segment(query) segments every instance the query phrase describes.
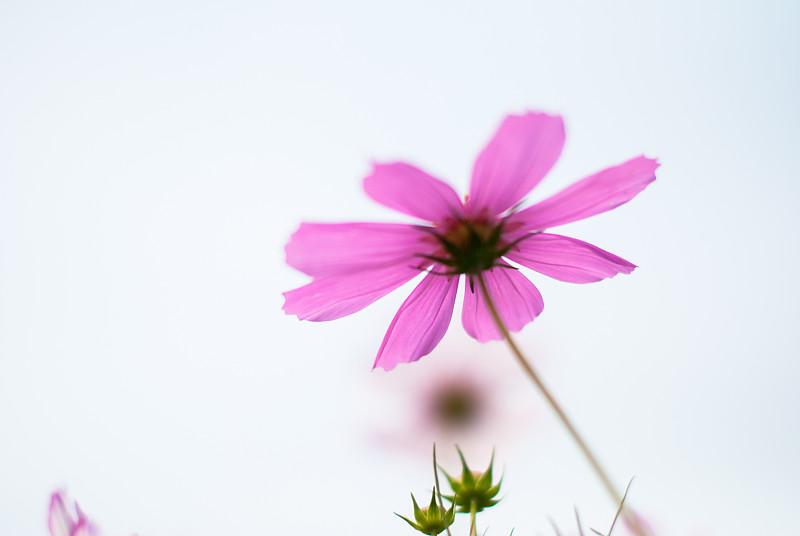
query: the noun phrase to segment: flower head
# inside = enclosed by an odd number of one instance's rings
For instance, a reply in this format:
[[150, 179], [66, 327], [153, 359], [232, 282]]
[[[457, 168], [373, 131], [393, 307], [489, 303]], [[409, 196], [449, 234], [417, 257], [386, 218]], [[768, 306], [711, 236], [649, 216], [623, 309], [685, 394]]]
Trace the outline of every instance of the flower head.
[[630, 200], [654, 180], [657, 161], [641, 156], [586, 177], [551, 197], [522, 210], [518, 207], [524, 197], [537, 185], [556, 162], [564, 144], [564, 129], [561, 117], [532, 112], [507, 117], [474, 164], [469, 193], [463, 202], [449, 185], [406, 163], [377, 164], [364, 182], [365, 192], [379, 203], [429, 224], [344, 223], [340, 224], [303, 223], [286, 247], [287, 263], [314, 278], [310, 284], [285, 293], [284, 312], [312, 321], [332, 320], [355, 313], [424, 272], [424, 278], [403, 303], [388, 328], [374, 365], [389, 370], [399, 363], [415, 361], [431, 352], [444, 336], [453, 313], [459, 280], [464, 276], [465, 286], [462, 324], [469, 335], [482, 342], [503, 338], [476, 283], [482, 282], [504, 324], [511, 331], [519, 331], [543, 311], [542, 294], [511, 262], [565, 282], [589, 283], [633, 271], [636, 265], [583, 241], [542, 231], [549, 228], [579, 220], [612, 209]]

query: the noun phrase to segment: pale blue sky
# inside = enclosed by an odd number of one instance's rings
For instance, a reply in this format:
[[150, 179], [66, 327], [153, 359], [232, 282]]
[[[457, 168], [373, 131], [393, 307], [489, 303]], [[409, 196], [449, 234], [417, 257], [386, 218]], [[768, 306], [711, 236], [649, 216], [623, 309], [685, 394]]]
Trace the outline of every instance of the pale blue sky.
[[[307, 280], [283, 265], [283, 245], [300, 221], [404, 221], [369, 201], [360, 189], [371, 160], [407, 159], [465, 191], [473, 160], [505, 114], [531, 109], [564, 115], [568, 140], [560, 162], [531, 197], [535, 201], [592, 172], [643, 153], [661, 159], [658, 180], [628, 206], [558, 231], [595, 243], [640, 265], [635, 273], [591, 286], [575, 286], [531, 276], [544, 295], [545, 312], [518, 336], [620, 483], [636, 474], [632, 500], [667, 535], [797, 534], [794, 506], [800, 494], [799, 421], [800, 222], [796, 154], [800, 141], [800, 11], [794, 2], [533, 2], [380, 4], [375, 2], [33, 2], [0, 5], [0, 535], [45, 536], [44, 516], [50, 490], [65, 486], [109, 534], [151, 536], [311, 533], [408, 535], [409, 529], [391, 513], [409, 511], [408, 491], [422, 496], [429, 485], [429, 460], [378, 447], [369, 438], [377, 374], [369, 371], [383, 334], [409, 286], [352, 317], [328, 324], [303, 323], [283, 315], [281, 293]], [[559, 425], [542, 416], [511, 446], [497, 440], [498, 457], [506, 468], [507, 499], [489, 517], [493, 534], [548, 534], [548, 515], [567, 526], [574, 503], [601, 529], [611, 507]], [[464, 350], [491, 360], [511, 360], [503, 345], [470, 342], [456, 320], [441, 345], [426, 361]], [[520, 410], [545, 413], [533, 390]]]

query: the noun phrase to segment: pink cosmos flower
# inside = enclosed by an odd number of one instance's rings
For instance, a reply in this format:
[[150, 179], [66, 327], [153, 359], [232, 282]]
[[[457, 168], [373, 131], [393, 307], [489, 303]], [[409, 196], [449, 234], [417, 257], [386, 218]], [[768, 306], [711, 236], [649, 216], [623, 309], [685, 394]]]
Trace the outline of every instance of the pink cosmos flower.
[[75, 516], [67, 509], [62, 492], [56, 492], [51, 495], [51, 499], [48, 523], [51, 536], [100, 536], [100, 532], [92, 521], [91, 522], [75, 501], [74, 506]]
[[51, 495], [51, 501], [48, 521], [50, 532], [52, 536], [97, 536], [98, 532], [95, 526], [89, 521], [76, 502], [74, 506], [76, 515], [73, 519], [72, 514], [66, 508], [63, 496], [60, 492], [56, 492]]
[[543, 300], [537, 288], [510, 261], [564, 282], [587, 283], [632, 272], [636, 265], [595, 246], [573, 238], [542, 232], [552, 227], [580, 220], [612, 209], [630, 200], [655, 179], [656, 160], [640, 156], [589, 176], [545, 200], [520, 210], [520, 202], [543, 178], [559, 158], [565, 138], [563, 120], [558, 116], [530, 112], [506, 117], [474, 164], [469, 193], [463, 201], [449, 185], [406, 163], [375, 164], [372, 173], [364, 179], [364, 190], [373, 200], [429, 224], [348, 223], [336, 224], [302, 223], [286, 247], [287, 263], [314, 278], [309, 284], [285, 293], [284, 311], [303, 320], [322, 321], [333, 320], [357, 312], [422, 273], [426, 275], [400, 307], [383, 339], [374, 366], [390, 370], [400, 363], [415, 361], [431, 352], [444, 336], [453, 313], [459, 280], [464, 274], [465, 284], [462, 323], [467, 333], [481, 342], [503, 338], [477, 286], [480, 276], [507, 329], [517, 332], [543, 311]]

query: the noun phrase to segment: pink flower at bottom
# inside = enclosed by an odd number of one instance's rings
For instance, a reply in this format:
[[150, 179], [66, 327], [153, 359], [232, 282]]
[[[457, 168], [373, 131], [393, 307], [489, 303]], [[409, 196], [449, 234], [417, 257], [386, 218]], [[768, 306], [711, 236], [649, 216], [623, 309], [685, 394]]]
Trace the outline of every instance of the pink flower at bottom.
[[583, 241], [542, 231], [613, 209], [633, 198], [655, 179], [656, 160], [641, 156], [594, 174], [529, 208], [519, 209], [518, 204], [542, 179], [559, 158], [565, 138], [562, 117], [531, 112], [507, 117], [474, 164], [469, 193], [463, 202], [449, 185], [406, 163], [375, 164], [372, 172], [364, 181], [365, 192], [376, 202], [431, 224], [346, 223], [338, 224], [303, 223], [286, 246], [287, 263], [314, 278], [309, 284], [285, 293], [284, 311], [302, 320], [329, 321], [355, 313], [424, 272], [424, 277], [398, 310], [382, 342], [374, 366], [390, 370], [400, 363], [415, 361], [431, 352], [443, 337], [452, 318], [460, 275], [466, 276], [462, 322], [467, 334], [481, 342], [502, 338], [478, 287], [477, 276], [482, 278], [503, 322], [510, 331], [519, 331], [543, 311], [543, 300], [537, 288], [511, 262], [567, 283], [587, 283], [632, 272], [636, 265]]
[[74, 504], [74, 516], [66, 506], [64, 497], [61, 492], [54, 492], [51, 496], [48, 521], [48, 524], [51, 536], [100, 536], [100, 532], [94, 523], [89, 520], [76, 502]]
[[48, 523], [51, 536], [96, 536], [99, 534], [96, 528], [81, 510], [76, 502], [74, 506], [75, 512], [75, 517], [68, 511], [64, 499], [60, 492], [56, 492], [51, 495], [51, 500]]

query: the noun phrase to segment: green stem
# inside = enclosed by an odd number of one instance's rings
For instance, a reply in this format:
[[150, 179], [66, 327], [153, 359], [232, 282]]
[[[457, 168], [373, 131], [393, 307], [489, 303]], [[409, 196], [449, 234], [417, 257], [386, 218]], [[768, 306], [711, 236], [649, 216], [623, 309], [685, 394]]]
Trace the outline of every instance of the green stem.
[[[498, 312], [496, 307], [489, 293], [481, 273], [476, 276], [484, 300], [497, 327], [510, 349], [525, 372], [537, 387], [575, 442], [591, 466], [615, 504], [621, 502], [621, 496], [617, 491], [607, 473], [557, 401], [543, 382], [538, 374], [516, 345]], [[649, 533], [629, 507], [622, 507], [622, 514], [628, 524], [638, 536], [649, 536]]]
[[[435, 492], [438, 499], [439, 506], [446, 523], [447, 517], [446, 510], [443, 503], [441, 492], [441, 488], [439, 483], [438, 470], [436, 455], [436, 444], [434, 441], [433, 446], [433, 468], [434, 472]], [[448, 525], [446, 525], [445, 528], [447, 536], [452, 536]]]
[[469, 536], [477, 536], [476, 520], [477, 508], [477, 503], [472, 500], [470, 508], [470, 529]]

